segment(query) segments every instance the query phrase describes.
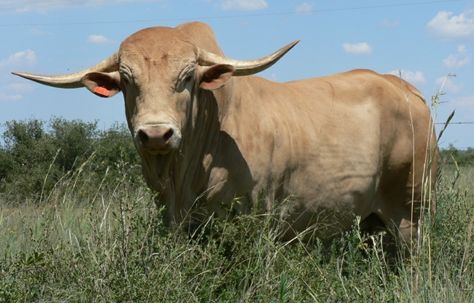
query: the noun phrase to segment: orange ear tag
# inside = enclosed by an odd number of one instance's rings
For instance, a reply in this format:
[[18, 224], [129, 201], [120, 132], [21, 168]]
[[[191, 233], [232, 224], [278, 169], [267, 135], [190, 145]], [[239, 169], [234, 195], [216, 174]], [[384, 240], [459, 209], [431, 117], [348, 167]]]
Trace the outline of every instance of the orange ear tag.
[[98, 86], [94, 88], [94, 93], [95, 93], [103, 97], [109, 97], [110, 95], [110, 91], [104, 87]]

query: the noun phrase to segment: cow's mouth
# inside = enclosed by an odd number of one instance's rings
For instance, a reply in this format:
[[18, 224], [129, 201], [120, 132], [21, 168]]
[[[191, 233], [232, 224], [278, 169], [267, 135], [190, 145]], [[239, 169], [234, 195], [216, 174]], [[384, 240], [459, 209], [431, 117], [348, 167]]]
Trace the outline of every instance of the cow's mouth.
[[168, 149], [144, 149], [144, 152], [150, 155], [155, 156], [163, 156], [168, 154], [174, 149], [170, 148]]

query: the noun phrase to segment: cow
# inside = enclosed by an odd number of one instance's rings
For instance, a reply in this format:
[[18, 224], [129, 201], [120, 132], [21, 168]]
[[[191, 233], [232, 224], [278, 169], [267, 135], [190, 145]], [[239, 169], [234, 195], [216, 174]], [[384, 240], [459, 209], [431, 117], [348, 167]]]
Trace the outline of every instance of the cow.
[[253, 75], [270, 67], [299, 42], [293, 42], [271, 54], [256, 60], [237, 60], [225, 57], [217, 43], [212, 29], [204, 23], [192, 22], [173, 27], [154, 27], [141, 30], [124, 39], [116, 53], [98, 64], [79, 72], [65, 75], [45, 76], [18, 72], [13, 74], [47, 85], [60, 88], [76, 88], [85, 87], [97, 96], [107, 98], [123, 92], [127, 122], [137, 150], [141, 157], [143, 174], [149, 187], [159, 193], [159, 199], [166, 207], [168, 225], [189, 227], [198, 225], [211, 216], [226, 217], [231, 212], [248, 213], [256, 209], [271, 212], [277, 209], [284, 226], [279, 238], [289, 240], [305, 234], [327, 238], [350, 228], [355, 219], [377, 218], [403, 241], [410, 242], [416, 237], [422, 212], [428, 207], [434, 208], [427, 194], [433, 189], [437, 169], [438, 149], [429, 107], [417, 89], [397, 76], [380, 74], [370, 70], [358, 69], [329, 76], [279, 83]]

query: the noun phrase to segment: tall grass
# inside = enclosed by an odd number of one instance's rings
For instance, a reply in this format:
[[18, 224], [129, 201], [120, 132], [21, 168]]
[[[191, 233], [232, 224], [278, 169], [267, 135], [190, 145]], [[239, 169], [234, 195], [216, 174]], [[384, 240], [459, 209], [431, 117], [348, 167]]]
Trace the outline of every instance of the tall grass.
[[379, 235], [366, 235], [360, 231], [358, 225], [330, 243], [287, 243], [275, 240], [274, 216], [251, 214], [224, 221], [209, 220], [206, 238], [197, 237], [192, 239], [182, 232], [166, 229], [161, 222], [161, 209], [155, 206], [153, 193], [129, 175], [105, 174], [99, 184], [91, 176], [86, 163], [74, 173], [63, 177], [47, 195], [43, 195], [41, 203], [16, 204], [10, 207], [3, 200], [0, 217], [0, 302], [117, 302], [122, 301], [147, 302], [390, 302], [474, 302], [474, 262], [473, 251], [474, 191], [470, 188], [474, 175], [474, 167], [449, 168], [444, 170], [439, 191], [436, 220], [427, 226], [423, 236], [430, 239], [430, 253], [420, 249], [420, 254], [402, 262], [392, 262], [382, 249], [384, 238]]

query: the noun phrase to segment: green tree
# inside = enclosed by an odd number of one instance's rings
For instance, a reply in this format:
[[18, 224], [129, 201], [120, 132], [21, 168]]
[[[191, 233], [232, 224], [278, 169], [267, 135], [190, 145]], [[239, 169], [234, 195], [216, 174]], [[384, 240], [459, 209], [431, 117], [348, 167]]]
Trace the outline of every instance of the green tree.
[[124, 172], [124, 167], [128, 169], [137, 167], [139, 163], [139, 157], [134, 146], [132, 138], [127, 128], [122, 124], [115, 124], [110, 128], [101, 132], [95, 148], [97, 161], [103, 169], [107, 168], [116, 170], [122, 173]]
[[53, 184], [49, 183], [45, 183], [45, 177], [47, 172], [54, 175], [58, 175], [58, 171], [50, 168], [52, 162], [56, 153], [56, 148], [52, 143], [51, 137], [44, 131], [44, 122], [37, 120], [31, 120], [27, 121], [11, 121], [6, 123], [6, 129], [3, 135], [5, 146], [2, 151], [2, 177], [4, 184], [3, 189], [17, 195], [34, 192], [39, 193], [46, 187], [51, 188]]
[[64, 172], [71, 171], [76, 164], [81, 162], [88, 158], [93, 153], [93, 145], [99, 133], [97, 129], [97, 122], [85, 122], [77, 120], [68, 121], [60, 118], [56, 118], [50, 121], [51, 133], [53, 140], [52, 144], [60, 150], [57, 161], [58, 164]]
[[117, 124], [106, 130], [100, 131], [97, 127], [97, 122], [86, 122], [78, 120], [69, 121], [61, 118], [54, 118], [48, 123], [39, 120], [13, 121], [6, 122], [3, 137], [4, 144], [0, 146], [0, 193], [7, 195], [9, 200], [19, 201], [27, 197], [34, 199], [40, 197], [42, 193], [47, 194], [63, 176], [72, 176], [78, 168], [82, 166], [88, 177], [82, 181], [87, 182], [92, 188], [105, 181], [111, 180], [116, 177], [126, 177], [133, 182], [140, 179], [140, 174], [139, 158], [128, 130], [124, 125]]

